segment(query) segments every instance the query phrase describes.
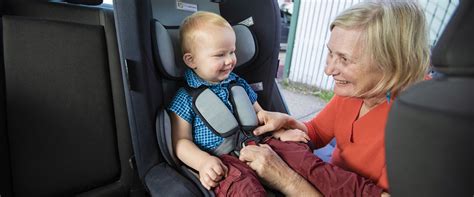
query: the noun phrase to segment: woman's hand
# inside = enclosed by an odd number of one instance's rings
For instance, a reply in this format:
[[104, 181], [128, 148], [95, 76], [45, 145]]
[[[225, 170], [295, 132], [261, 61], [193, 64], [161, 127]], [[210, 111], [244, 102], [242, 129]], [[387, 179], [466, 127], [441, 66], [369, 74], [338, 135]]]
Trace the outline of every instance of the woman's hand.
[[279, 172], [289, 168], [285, 162], [271, 149], [271, 147], [265, 144], [261, 144], [261, 146], [249, 145], [243, 148], [240, 153], [239, 159], [242, 161], [247, 163], [252, 169], [256, 171], [260, 178], [262, 178], [266, 183], [272, 187], [277, 188], [281, 188], [280, 183], [284, 182], [283, 177], [280, 177], [281, 173], [274, 173]]
[[243, 148], [240, 152], [240, 160], [247, 163], [252, 169], [256, 171], [258, 175], [266, 185], [278, 190], [287, 196], [320, 196], [320, 193], [310, 184], [295, 172], [273, 151], [271, 147], [265, 144], [261, 144], [260, 146], [250, 145]]
[[257, 113], [257, 117], [261, 126], [257, 127], [254, 131], [254, 135], [259, 135], [272, 131], [278, 130], [282, 128], [291, 128], [289, 124], [290, 122], [297, 121], [293, 119], [293, 118], [286, 114], [278, 112], [273, 112], [262, 110]]
[[309, 136], [304, 132], [298, 129], [290, 129], [286, 130], [284, 129], [280, 129], [280, 130], [273, 132], [272, 135], [275, 138], [281, 141], [303, 142], [306, 143], [310, 140]]
[[209, 190], [212, 188], [217, 186], [220, 180], [221, 180], [227, 175], [228, 169], [222, 162], [219, 158], [213, 156], [209, 156], [208, 158], [203, 161], [198, 170], [199, 172], [200, 181], [205, 188]]

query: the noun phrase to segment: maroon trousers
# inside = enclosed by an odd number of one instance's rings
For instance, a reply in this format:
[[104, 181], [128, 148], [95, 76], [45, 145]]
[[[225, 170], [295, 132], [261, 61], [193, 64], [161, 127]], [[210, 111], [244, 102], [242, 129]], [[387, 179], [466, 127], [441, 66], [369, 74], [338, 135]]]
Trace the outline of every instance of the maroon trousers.
[[[325, 196], [376, 196], [380, 197], [383, 190], [368, 179], [351, 172], [347, 171], [328, 163], [323, 162], [321, 159], [314, 155], [307, 145], [303, 143], [289, 142], [284, 142], [271, 138], [265, 142], [296, 172], [309, 182]], [[228, 168], [228, 176], [223, 180], [219, 184], [214, 190], [217, 196], [266, 196], [265, 190], [260, 183], [256, 174], [251, 168], [237, 158], [229, 155], [224, 155], [220, 158]]]

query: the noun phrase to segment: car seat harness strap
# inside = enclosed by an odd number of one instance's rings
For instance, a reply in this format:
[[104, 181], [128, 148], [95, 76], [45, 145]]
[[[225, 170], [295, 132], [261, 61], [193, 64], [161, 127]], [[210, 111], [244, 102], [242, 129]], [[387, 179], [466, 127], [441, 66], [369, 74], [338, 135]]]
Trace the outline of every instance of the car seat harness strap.
[[229, 95], [229, 99], [233, 108], [233, 113], [224, 103], [211, 89], [202, 86], [197, 88], [186, 87], [187, 91], [192, 98], [193, 109], [197, 116], [199, 116], [207, 127], [214, 133], [224, 138], [224, 142], [219, 145], [218, 147], [211, 151], [211, 153], [218, 156], [223, 154], [227, 154], [233, 151], [234, 153], [238, 155], [241, 148], [246, 145], [247, 142], [252, 141], [258, 144], [261, 141], [262, 137], [253, 135], [253, 131], [258, 125], [258, 120], [253, 106], [244, 88], [236, 83], [231, 83], [228, 87]]

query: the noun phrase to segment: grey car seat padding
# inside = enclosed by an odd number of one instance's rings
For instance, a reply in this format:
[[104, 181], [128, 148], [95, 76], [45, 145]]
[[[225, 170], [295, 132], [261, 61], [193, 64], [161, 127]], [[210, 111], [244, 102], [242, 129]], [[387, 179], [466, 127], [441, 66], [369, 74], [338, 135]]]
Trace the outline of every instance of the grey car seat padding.
[[[212, 131], [219, 135], [223, 135], [226, 137], [221, 145], [212, 152], [215, 155], [219, 155], [226, 154], [234, 150], [238, 135], [230, 136], [241, 129], [244, 132], [250, 133], [258, 124], [258, 120], [252, 104], [246, 92], [243, 87], [236, 85], [231, 85], [230, 90], [231, 95], [230, 100], [233, 105], [235, 115], [239, 118], [234, 117], [234, 115], [217, 96], [209, 88], [196, 89], [193, 94], [197, 95], [190, 95], [194, 98], [193, 105], [200, 109], [194, 109], [198, 115], [203, 116], [204, 115], [203, 121]], [[173, 166], [179, 165], [180, 163], [179, 159], [174, 155], [172, 140], [172, 131], [168, 114], [162, 111], [156, 117], [157, 140], [160, 146], [160, 149], [166, 161]], [[165, 124], [160, 124], [161, 120], [165, 122]], [[188, 90], [189, 93], [194, 91]]]
[[[154, 58], [157, 66], [161, 73], [167, 77], [173, 79], [179, 79], [183, 77], [186, 66], [182, 59], [179, 41], [179, 27], [175, 26], [163, 26], [160, 22], [156, 20], [153, 27], [155, 32], [153, 35]], [[240, 24], [232, 26], [236, 35], [236, 58], [238, 59], [236, 67], [243, 67], [249, 64], [255, 59], [257, 52], [257, 47], [255, 38], [249, 27]]]
[[193, 108], [203, 120], [210, 129], [216, 134], [224, 138], [234, 134], [239, 129], [239, 125], [236, 119], [231, 112], [214, 92], [209, 88], [205, 88], [194, 98], [193, 103]]
[[224, 141], [216, 148], [211, 151], [211, 153], [218, 156], [223, 154], [227, 154], [234, 150], [240, 150], [241, 146], [240, 144], [248, 139], [255, 139], [252, 133], [253, 129], [258, 126], [258, 122], [256, 113], [245, 89], [242, 86], [230, 84], [229, 89], [230, 95], [229, 95], [233, 108], [234, 113], [230, 110], [218, 96], [208, 88], [192, 89], [188, 89], [188, 93], [193, 97], [193, 109], [198, 117], [199, 116], [208, 128], [216, 134], [224, 138]]
[[240, 86], [235, 85], [230, 88], [230, 89], [232, 97], [230, 97], [232, 103], [234, 107], [234, 112], [238, 118], [241, 128], [246, 132], [253, 131], [253, 130], [258, 124], [258, 120], [253, 105], [250, 101], [246, 92], [244, 88]]

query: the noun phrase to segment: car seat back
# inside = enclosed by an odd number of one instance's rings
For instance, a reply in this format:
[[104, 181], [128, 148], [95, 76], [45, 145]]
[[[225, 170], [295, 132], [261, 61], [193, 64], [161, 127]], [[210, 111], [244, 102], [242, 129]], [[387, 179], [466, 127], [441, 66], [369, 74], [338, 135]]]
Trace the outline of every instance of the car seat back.
[[122, 76], [120, 68], [113, 11], [104, 7], [92, 6], [101, 4], [103, 0], [74, 0], [74, 3], [37, 1], [9, 1], [6, 7], [6, 16], [2, 17], [4, 55], [6, 104], [6, 129], [11, 167], [11, 192], [17, 196], [47, 196], [98, 195], [120, 196], [135, 195], [141, 186], [137, 181], [137, 176], [130, 162], [133, 158], [123, 88]]
[[474, 192], [473, 186], [474, 170], [474, 145], [472, 141], [474, 134], [474, 105], [472, 101], [474, 94], [474, 60], [471, 53], [474, 49], [474, 26], [474, 3], [470, 1], [462, 1], [432, 52], [433, 67], [445, 75], [439, 79], [435, 79], [422, 82], [406, 90], [395, 100], [389, 115], [386, 131], [386, 138], [387, 164], [390, 192], [394, 196], [471, 196]]
[[[7, 137], [6, 126], [6, 108], [5, 104], [6, 104], [5, 84], [5, 80], [3, 54], [3, 26], [0, 26], [0, 87], [0, 174], [3, 174], [0, 177], [0, 195], [5, 196], [12, 196], [11, 185], [11, 171], [9, 150]], [[0, 21], [3, 16], [4, 12], [4, 1], [0, 1]]]

